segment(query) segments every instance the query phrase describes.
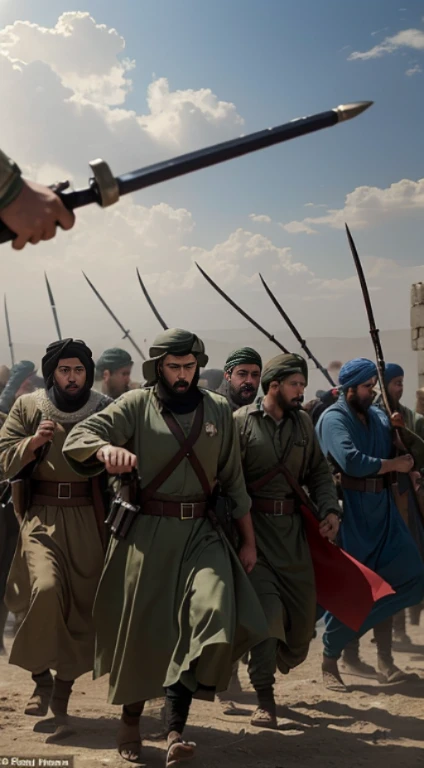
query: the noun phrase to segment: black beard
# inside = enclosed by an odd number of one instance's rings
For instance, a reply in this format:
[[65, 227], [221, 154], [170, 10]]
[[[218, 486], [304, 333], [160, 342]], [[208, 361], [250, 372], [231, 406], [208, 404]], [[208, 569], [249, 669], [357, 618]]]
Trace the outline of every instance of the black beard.
[[365, 401], [360, 401], [355, 393], [349, 401], [349, 405], [358, 413], [365, 415], [367, 415], [367, 413], [372, 404], [372, 399]]
[[[243, 385], [237, 390], [233, 385], [229, 384], [229, 390], [230, 398], [235, 404], [240, 406], [249, 405], [253, 403], [255, 399], [257, 394], [257, 390], [253, 387], [247, 385]], [[245, 393], [249, 393], [249, 397], [243, 397], [242, 395], [243, 391]]]
[[277, 397], [277, 404], [279, 408], [283, 411], [292, 410], [299, 410], [301, 407], [304, 400], [303, 396], [291, 400], [287, 400], [282, 396], [280, 392], [278, 392]]
[[170, 386], [159, 370], [157, 386], [156, 384], [158, 397], [169, 410], [174, 412], [183, 414], [193, 412], [197, 407], [204, 396], [198, 388], [199, 374], [199, 369], [197, 368], [193, 379], [190, 385], [182, 391], [175, 390], [175, 385]]
[[58, 409], [59, 410], [65, 412], [73, 412], [83, 407], [87, 402], [90, 396], [91, 389], [87, 383], [77, 392], [71, 392], [65, 388], [66, 389], [62, 389], [55, 380], [53, 386], [48, 391], [49, 398]]

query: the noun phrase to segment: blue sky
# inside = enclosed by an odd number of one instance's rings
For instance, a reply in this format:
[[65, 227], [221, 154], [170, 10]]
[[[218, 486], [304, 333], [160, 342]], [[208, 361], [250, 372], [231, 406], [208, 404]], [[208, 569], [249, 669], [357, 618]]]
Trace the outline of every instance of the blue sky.
[[[185, 247], [197, 246], [207, 253], [240, 227], [270, 238], [277, 248], [292, 248], [293, 258], [303, 264], [320, 280], [346, 280], [354, 273], [342, 229], [317, 223], [313, 234], [297, 233], [278, 226], [324, 215], [328, 209], [343, 209], [346, 195], [363, 186], [384, 189], [405, 179], [414, 183], [423, 176], [422, 128], [424, 121], [424, 46], [400, 45], [380, 56], [348, 60], [353, 51], [366, 52], [404, 30], [424, 31], [424, 6], [421, 1], [383, 0], [229, 0], [122, 0], [118, 3], [107, 0], [85, 0], [77, 6], [70, 0], [0, 0], [0, 28], [19, 19], [52, 29], [65, 11], [88, 11], [97, 23], [115, 28], [125, 40], [124, 56], [136, 61], [128, 75], [134, 85], [125, 100], [125, 108], [140, 114], [147, 113], [146, 94], [151, 81], [166, 76], [172, 91], [208, 88], [222, 101], [233, 103], [244, 124], [238, 132], [249, 132], [332, 107], [346, 101], [374, 99], [374, 108], [350, 123], [154, 188], [136, 199], [151, 207], [162, 203], [189, 211], [196, 225], [184, 240]], [[350, 222], [365, 260], [387, 259], [396, 263], [408, 283], [409, 278], [418, 279], [412, 268], [422, 266], [422, 218], [424, 202], [405, 207], [401, 197], [398, 210], [373, 217], [371, 201], [366, 224], [355, 229], [356, 217]], [[391, 317], [386, 313], [381, 324], [385, 327], [408, 326], [408, 295], [403, 294], [403, 309]], [[383, 312], [385, 284], [375, 285], [379, 306]], [[250, 213], [267, 215], [272, 222], [251, 222]], [[320, 312], [325, 316], [325, 286], [318, 286], [323, 296]], [[299, 286], [287, 287], [287, 298], [294, 298]], [[81, 164], [86, 162], [87, 149], [80, 146]], [[335, 296], [335, 313], [343, 307]], [[130, 168], [113, 166], [117, 174]], [[276, 284], [285, 292], [284, 279]], [[321, 207], [304, 207], [309, 202]], [[328, 327], [323, 320], [321, 333]]]

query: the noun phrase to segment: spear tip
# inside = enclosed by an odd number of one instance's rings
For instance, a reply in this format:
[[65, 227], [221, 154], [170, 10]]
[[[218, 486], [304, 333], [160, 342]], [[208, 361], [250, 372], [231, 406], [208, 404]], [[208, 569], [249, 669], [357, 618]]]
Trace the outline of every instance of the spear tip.
[[354, 118], [362, 113], [366, 110], [373, 105], [374, 101], [363, 101], [359, 102], [354, 102], [340, 105], [333, 110], [337, 113], [339, 122], [349, 120]]

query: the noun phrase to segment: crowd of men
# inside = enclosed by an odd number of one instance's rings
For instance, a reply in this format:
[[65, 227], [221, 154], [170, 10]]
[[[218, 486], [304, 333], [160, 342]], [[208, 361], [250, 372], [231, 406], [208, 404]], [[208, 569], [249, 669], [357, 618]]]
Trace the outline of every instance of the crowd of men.
[[[386, 365], [385, 382], [393, 414], [390, 418], [376, 392], [377, 370], [373, 362], [362, 357], [333, 367], [339, 385], [304, 405], [309, 369], [302, 355], [281, 353], [264, 364], [258, 351], [247, 347], [232, 352], [222, 369], [209, 369], [204, 343], [192, 332], [169, 328], [155, 339], [143, 368], [144, 383], [131, 383], [133, 361], [125, 349], [107, 349], [96, 362], [84, 341], [68, 339], [48, 345], [39, 376], [29, 360], [0, 370], [0, 467], [2, 486], [0, 525], [0, 640], [9, 610], [16, 618], [9, 661], [30, 672], [35, 685], [24, 714], [43, 719], [47, 742], [63, 741], [73, 733], [68, 707], [74, 681], [83, 674], [109, 675], [109, 701], [122, 707], [117, 742], [120, 756], [133, 763], [141, 758], [140, 720], [147, 701], [164, 696], [167, 734], [166, 766], [177, 765], [194, 757], [195, 745], [183, 738], [193, 696], [210, 700], [226, 691], [237, 674], [237, 662], [244, 657], [257, 702], [251, 725], [276, 729], [277, 717], [274, 689], [276, 673], [286, 675], [306, 659], [319, 617], [324, 616], [322, 672], [325, 685], [344, 689], [339, 660], [347, 671], [387, 683], [412, 682], [413, 676], [394, 666], [392, 638], [409, 643], [404, 609], [410, 608], [412, 623], [419, 623], [424, 590], [424, 509], [420, 470], [424, 465], [424, 418], [401, 404], [404, 371], [397, 364]], [[377, 669], [360, 660], [360, 637], [370, 630], [375, 633]]]

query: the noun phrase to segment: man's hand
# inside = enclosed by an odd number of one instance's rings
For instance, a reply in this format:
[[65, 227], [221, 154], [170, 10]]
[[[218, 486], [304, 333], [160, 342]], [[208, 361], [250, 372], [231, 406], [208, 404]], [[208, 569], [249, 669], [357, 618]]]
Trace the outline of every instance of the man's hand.
[[24, 181], [22, 189], [17, 198], [11, 203], [0, 211], [0, 218], [8, 228], [18, 235], [12, 244], [13, 249], [20, 250], [29, 242], [34, 245], [43, 240], [49, 240], [55, 236], [57, 224], [66, 230], [72, 229], [75, 219], [73, 213], [67, 210], [58, 196], [49, 188], [31, 181]]
[[257, 555], [256, 548], [255, 544], [250, 543], [246, 543], [241, 546], [238, 555], [241, 563], [246, 573], [249, 574], [253, 569], [256, 564], [257, 559]]
[[396, 429], [403, 428], [405, 427], [405, 424], [403, 416], [398, 412], [396, 412], [391, 415], [390, 419], [392, 427]]
[[339, 519], [336, 513], [329, 513], [319, 525], [319, 531], [321, 536], [331, 541], [335, 540], [339, 531], [340, 523]]
[[30, 444], [31, 450], [34, 452], [45, 444], [53, 439], [54, 432], [56, 428], [55, 422], [51, 420], [42, 420], [39, 425], [36, 434], [32, 438]]
[[401, 473], [409, 473], [413, 469], [414, 465], [414, 459], [410, 454], [406, 454], [395, 458], [392, 461], [393, 466], [392, 467], [393, 471]]
[[96, 456], [99, 461], [105, 464], [106, 471], [111, 474], [122, 474], [131, 472], [137, 465], [137, 457], [127, 449], [110, 445], [106, 445], [98, 450]]

